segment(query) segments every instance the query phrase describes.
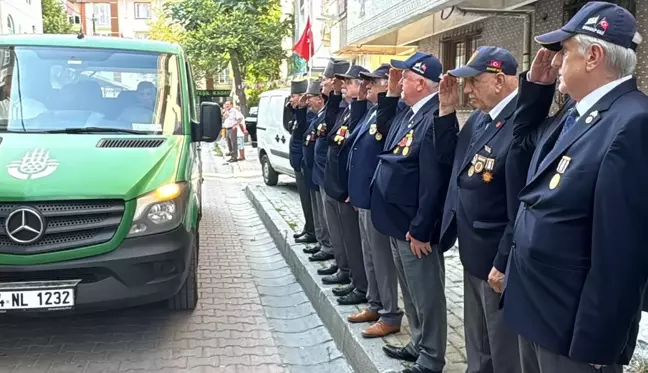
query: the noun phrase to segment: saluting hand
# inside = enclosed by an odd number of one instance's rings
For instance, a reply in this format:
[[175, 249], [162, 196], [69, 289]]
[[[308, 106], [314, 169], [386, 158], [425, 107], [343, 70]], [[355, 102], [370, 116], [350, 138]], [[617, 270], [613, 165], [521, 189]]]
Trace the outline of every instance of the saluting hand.
[[420, 259], [430, 254], [432, 250], [431, 246], [429, 242], [422, 242], [417, 240], [411, 236], [408, 231], [406, 234], [406, 240], [410, 242], [410, 246], [412, 253]]
[[307, 99], [307, 95], [305, 94], [303, 94], [299, 99], [298, 105], [300, 109], [301, 107], [302, 109], [306, 107], [308, 103]]
[[505, 274], [501, 272], [494, 267], [493, 267], [490, 272], [488, 276], [488, 282], [492, 289], [497, 293], [502, 293], [504, 286]]
[[334, 79], [333, 88], [335, 93], [338, 94], [340, 94], [342, 89], [342, 85], [343, 81], [341, 79], [335, 78]]
[[439, 86], [439, 115], [440, 117], [445, 115], [452, 114], [456, 109], [459, 103], [459, 86], [457, 78], [452, 76], [448, 74], [445, 74], [442, 79]]
[[363, 79], [360, 85], [360, 87], [358, 93], [358, 100], [361, 101], [365, 101], [367, 98], [367, 88], [369, 81]]
[[534, 83], [547, 85], [552, 84], [556, 81], [559, 73], [559, 67], [554, 66], [553, 63], [554, 57], [558, 53], [542, 47], [538, 52], [531, 66], [528, 76], [528, 80]]
[[403, 73], [402, 71], [394, 68], [391, 68], [389, 72], [387, 96], [392, 97], [400, 97], [402, 90], [401, 81]]

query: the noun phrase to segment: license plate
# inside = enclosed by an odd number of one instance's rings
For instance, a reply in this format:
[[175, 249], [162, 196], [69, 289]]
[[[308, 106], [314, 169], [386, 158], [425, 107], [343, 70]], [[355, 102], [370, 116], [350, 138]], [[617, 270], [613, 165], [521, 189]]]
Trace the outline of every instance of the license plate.
[[47, 310], [70, 309], [74, 307], [75, 303], [75, 287], [64, 287], [60, 285], [76, 285], [77, 281], [64, 281], [60, 282], [44, 282], [0, 284], [0, 312], [23, 310]]

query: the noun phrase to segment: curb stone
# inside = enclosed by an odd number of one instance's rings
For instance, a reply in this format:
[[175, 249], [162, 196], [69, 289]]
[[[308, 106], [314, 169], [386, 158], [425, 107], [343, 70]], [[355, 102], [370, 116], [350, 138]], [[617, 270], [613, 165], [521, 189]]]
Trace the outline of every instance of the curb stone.
[[319, 282], [315, 266], [309, 263], [307, 257], [301, 253], [302, 246], [289, 241], [288, 234], [293, 231], [277, 211], [273, 207], [265, 196], [256, 195], [250, 187], [246, 185], [245, 192], [252, 203], [269, 232], [279, 250], [292, 270], [322, 321], [329, 331], [335, 343], [356, 372], [367, 373], [396, 373], [401, 371], [403, 367], [400, 362], [389, 358], [382, 353], [381, 348], [383, 342], [381, 338], [368, 340], [361, 337], [360, 332], [364, 327], [360, 325], [349, 324], [346, 320], [346, 315], [338, 307], [335, 302], [335, 298], [331, 291], [332, 286], [325, 286]]

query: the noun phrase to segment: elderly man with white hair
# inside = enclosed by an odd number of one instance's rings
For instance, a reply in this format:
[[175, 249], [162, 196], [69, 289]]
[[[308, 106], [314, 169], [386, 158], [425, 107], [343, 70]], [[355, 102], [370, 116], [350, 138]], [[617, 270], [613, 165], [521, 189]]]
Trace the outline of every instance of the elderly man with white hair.
[[[504, 321], [519, 337], [523, 373], [623, 372], [622, 366], [628, 364], [635, 347], [643, 294], [648, 278], [648, 250], [646, 246], [648, 199], [648, 99], [637, 87], [637, 80], [633, 75], [637, 60], [635, 51], [642, 38], [636, 33], [636, 20], [626, 9], [607, 2], [589, 2], [561, 29], [535, 38], [544, 47], [538, 54], [529, 72], [522, 74], [514, 132], [513, 154], [518, 163], [530, 158], [528, 172], [520, 172], [520, 177], [526, 178], [526, 186], [522, 189], [503, 295]], [[571, 98], [571, 107], [562, 115], [546, 120], [558, 76], [560, 91]]]

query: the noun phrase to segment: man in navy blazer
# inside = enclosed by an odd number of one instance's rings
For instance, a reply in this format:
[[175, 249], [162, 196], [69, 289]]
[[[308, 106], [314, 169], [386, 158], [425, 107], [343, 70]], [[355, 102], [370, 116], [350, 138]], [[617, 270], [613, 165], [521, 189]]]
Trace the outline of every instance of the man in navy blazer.
[[[328, 131], [326, 119], [317, 125], [315, 133], [316, 138], [314, 148], [313, 182], [319, 187], [322, 200], [322, 206], [324, 206], [326, 198], [326, 194], [324, 190], [324, 183], [325, 179], [324, 175], [327, 161], [328, 145], [328, 140], [327, 135]], [[333, 89], [333, 85], [335, 78], [335, 74], [346, 72], [350, 65], [347, 61], [331, 59], [328, 64], [323, 74], [324, 78], [322, 82], [322, 94], [325, 101], [324, 117], [327, 117], [326, 110], [327, 104]], [[320, 275], [332, 275], [336, 273], [340, 267], [342, 272], [348, 273], [349, 269], [345, 258], [337, 258], [340, 262], [331, 265], [318, 271]], [[328, 261], [335, 258], [334, 252], [343, 252], [343, 248], [337, 249], [333, 248], [333, 252], [322, 250], [313, 254], [308, 260], [318, 262]], [[346, 284], [350, 283], [350, 279], [342, 275], [337, 283], [342, 284]], [[330, 232], [330, 228], [326, 214], [326, 209], [323, 207], [324, 215], [324, 219]], [[340, 103], [340, 107], [346, 107], [346, 101]], [[341, 110], [337, 115], [341, 115]], [[330, 245], [335, 245], [332, 241]]]
[[[342, 147], [353, 132], [367, 111], [368, 107], [366, 97], [359, 98], [361, 82], [359, 73], [369, 71], [360, 65], [352, 65], [345, 74], [336, 74], [336, 81], [333, 94], [329, 98], [327, 105], [327, 125], [330, 129], [327, 135], [329, 147], [327, 157], [324, 188], [327, 195], [325, 206], [334, 249], [341, 247], [344, 251], [336, 256], [336, 261], [340, 263], [339, 257], [345, 256], [349, 267], [349, 274], [340, 272], [330, 277], [323, 277], [323, 283], [337, 283], [341, 276], [350, 276], [351, 285], [335, 295], [341, 296], [337, 300], [340, 305], [354, 305], [366, 302], [367, 282], [363, 259], [357, 211], [348, 203], [348, 186], [346, 176], [347, 152], [342, 151]], [[349, 104], [339, 117], [337, 115], [340, 110], [339, 102], [343, 99]]]
[[[313, 171], [315, 155], [314, 148], [316, 137], [316, 129], [325, 120], [325, 100], [321, 90], [321, 80], [309, 81], [308, 89], [306, 93], [309, 105], [309, 110], [314, 114], [310, 121], [307, 129], [304, 134], [303, 143], [303, 153], [302, 168], [305, 180], [310, 192], [310, 196], [313, 213], [313, 219], [315, 231], [315, 235], [318, 242], [317, 246], [310, 248], [305, 248], [304, 252], [308, 254], [314, 254], [321, 251], [330, 255], [334, 253], [330, 240], [330, 236], [326, 219], [324, 213], [323, 202], [318, 185], [314, 182], [313, 175]], [[324, 275], [329, 275], [338, 270], [335, 266], [333, 272], [329, 269], [319, 269], [318, 273]]]
[[[449, 128], [440, 128], [433, 120], [439, 101], [437, 93], [442, 70], [441, 62], [432, 55], [419, 52], [404, 61], [391, 61], [387, 100], [379, 103], [379, 121], [393, 121], [377, 166], [371, 189], [371, 214], [372, 222], [377, 231], [389, 237], [412, 337], [410, 344], [403, 348], [387, 345], [382, 350], [390, 357], [417, 362], [411, 367], [402, 371], [408, 373], [434, 373], [443, 371], [447, 339], [447, 325], [445, 289], [445, 272], [443, 252], [438, 246], [443, 208], [451, 167], [439, 161], [442, 153], [453, 153], [456, 143], [457, 124], [453, 123]], [[395, 113], [400, 95], [409, 108], [399, 113]], [[435, 131], [451, 136], [439, 135], [441, 139], [448, 138], [440, 144], [435, 141]]]
[[439, 117], [435, 120], [457, 122], [456, 109], [459, 103], [458, 77], [464, 79], [464, 92], [468, 95], [471, 105], [476, 108], [459, 133], [452, 174], [446, 199], [441, 235], [441, 247], [443, 251], [450, 250], [458, 238], [460, 256], [464, 269], [464, 329], [467, 358], [467, 373], [517, 373], [521, 371], [518, 349], [518, 337], [503, 322], [499, 303], [511, 242], [515, 216], [519, 203], [517, 197], [520, 188], [511, 188], [507, 182], [506, 161], [513, 136], [513, 118], [518, 90], [517, 70], [518, 64], [513, 55], [505, 49], [489, 46], [479, 47], [465, 66], [449, 71], [441, 83]]
[[534, 110], [534, 102], [547, 101], [540, 96], [550, 97], [559, 74], [559, 90], [569, 95], [576, 103], [552, 131], [534, 128], [530, 113], [515, 119], [514, 146], [521, 147], [535, 143], [525, 187], [520, 192], [521, 205], [517, 215], [503, 296], [504, 320], [519, 336], [523, 372], [560, 373], [601, 372], [622, 372], [622, 365], [628, 364], [635, 347], [644, 289], [648, 280], [648, 251], [645, 246], [645, 234], [648, 230], [647, 208], [648, 172], [644, 164], [648, 156], [648, 98], [639, 90], [633, 73], [636, 65], [636, 49], [642, 38], [636, 33], [636, 21], [628, 11], [614, 4], [603, 2], [589, 2], [561, 29], [535, 38], [543, 46], [527, 75], [522, 77], [517, 109], [534, 112], [536, 118], [545, 118], [547, 111]]

